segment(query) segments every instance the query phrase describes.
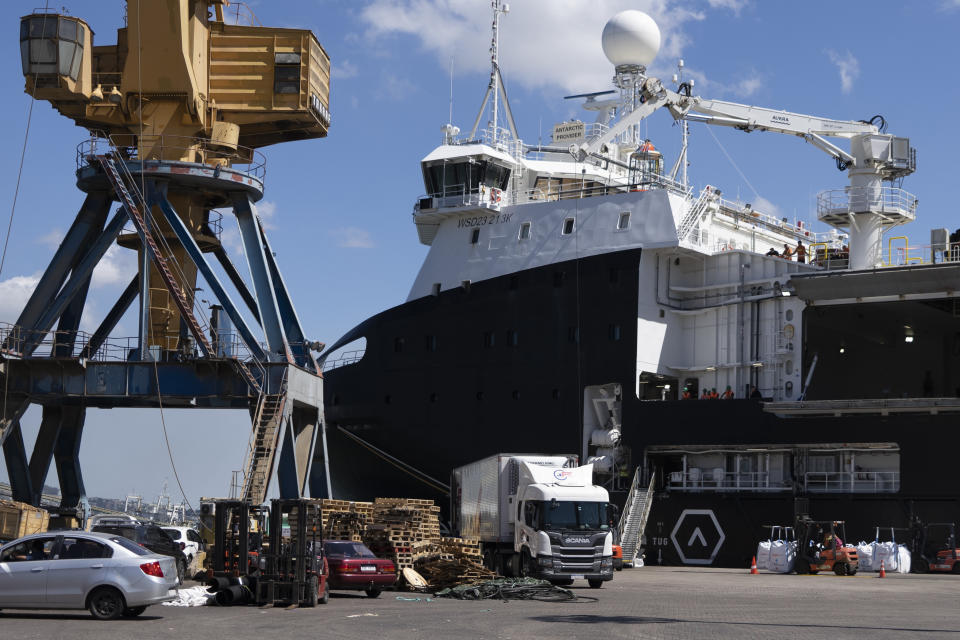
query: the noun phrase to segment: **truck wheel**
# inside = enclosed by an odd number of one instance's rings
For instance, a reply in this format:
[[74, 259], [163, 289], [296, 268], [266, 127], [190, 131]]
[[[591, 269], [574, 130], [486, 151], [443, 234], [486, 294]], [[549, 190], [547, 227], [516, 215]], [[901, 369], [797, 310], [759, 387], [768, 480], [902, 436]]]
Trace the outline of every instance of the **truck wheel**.
[[521, 554], [520, 573], [521, 577], [531, 577], [534, 573], [532, 558], [528, 550], [524, 548]]
[[844, 563], [838, 562], [833, 566], [834, 572], [837, 576], [843, 576], [847, 575], [847, 565]]
[[853, 576], [857, 574], [858, 569], [850, 568], [848, 566], [848, 570], [847, 575], [849, 576]]
[[595, 589], [600, 589], [603, 585], [603, 580], [597, 579], [589, 579], [588, 582], [590, 588]]

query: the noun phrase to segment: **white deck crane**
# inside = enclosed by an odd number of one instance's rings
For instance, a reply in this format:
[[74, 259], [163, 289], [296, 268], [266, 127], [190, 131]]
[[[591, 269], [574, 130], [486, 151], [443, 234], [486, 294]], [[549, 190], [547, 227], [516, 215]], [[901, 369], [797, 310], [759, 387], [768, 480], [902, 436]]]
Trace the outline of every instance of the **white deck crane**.
[[[798, 136], [835, 158], [840, 169], [848, 172], [849, 186], [843, 189], [822, 192], [818, 197], [818, 218], [825, 223], [848, 231], [850, 240], [850, 268], [869, 269], [879, 266], [882, 260], [881, 242], [884, 228], [914, 220], [917, 202], [915, 197], [898, 187], [882, 185], [914, 172], [916, 164], [916, 153], [906, 138], [886, 134], [873, 122], [831, 119], [717, 100], [708, 100], [690, 94], [689, 87], [682, 93], [667, 89], [658, 78], [645, 76], [645, 66], [651, 62], [659, 47], [660, 33], [648, 17], [636, 11], [626, 11], [611, 20], [604, 34], [604, 50], [616, 67], [617, 77], [629, 74], [638, 97], [617, 124], [598, 137], [584, 143], [571, 145], [568, 150], [579, 162], [591, 157], [605, 159], [607, 144], [630, 134], [641, 121], [662, 107], [666, 107], [673, 118], [731, 127], [747, 131], [767, 131]], [[850, 150], [846, 151], [829, 141], [830, 137], [850, 139]]]

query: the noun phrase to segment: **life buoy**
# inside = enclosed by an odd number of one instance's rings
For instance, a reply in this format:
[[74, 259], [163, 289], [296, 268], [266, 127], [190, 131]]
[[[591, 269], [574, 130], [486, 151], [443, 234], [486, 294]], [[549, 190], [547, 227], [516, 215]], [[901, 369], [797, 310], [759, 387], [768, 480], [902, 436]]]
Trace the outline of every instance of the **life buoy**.
[[501, 189], [491, 188], [491, 201], [498, 204], [501, 200]]

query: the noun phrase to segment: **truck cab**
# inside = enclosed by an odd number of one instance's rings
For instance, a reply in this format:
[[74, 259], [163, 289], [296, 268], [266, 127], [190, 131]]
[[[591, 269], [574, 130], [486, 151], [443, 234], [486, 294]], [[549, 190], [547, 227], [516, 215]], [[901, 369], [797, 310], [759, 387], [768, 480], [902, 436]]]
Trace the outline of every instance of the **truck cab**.
[[520, 477], [517, 492], [517, 511], [514, 529], [514, 551], [519, 554], [521, 575], [544, 578], [554, 582], [569, 583], [576, 579], [587, 579], [591, 587], [598, 588], [613, 577], [613, 536], [608, 517], [608, 494], [606, 489], [592, 484], [592, 465], [572, 468], [549, 468], [524, 461], [519, 463]]

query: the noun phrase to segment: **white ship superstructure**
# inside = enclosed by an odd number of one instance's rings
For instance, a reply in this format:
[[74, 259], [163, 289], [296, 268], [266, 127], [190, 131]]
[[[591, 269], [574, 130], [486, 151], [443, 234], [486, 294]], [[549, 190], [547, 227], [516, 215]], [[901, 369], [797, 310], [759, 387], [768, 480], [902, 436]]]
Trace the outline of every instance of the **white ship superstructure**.
[[[641, 249], [637, 319], [637, 387], [669, 376], [690, 389], [731, 389], [744, 396], [753, 385], [773, 400], [791, 400], [801, 396], [801, 316], [805, 303], [791, 294], [790, 276], [830, 268], [873, 268], [882, 264], [881, 232], [915, 217], [916, 200], [910, 193], [884, 183], [911, 173], [916, 159], [908, 140], [881, 133], [875, 123], [826, 119], [694, 97], [687, 82], [672, 91], [644, 73], [659, 48], [659, 30], [644, 13], [626, 12], [611, 20], [604, 32], [604, 50], [615, 65], [615, 91], [585, 94], [584, 108], [598, 112], [597, 122], [569, 121], [555, 125], [550, 145], [528, 146], [516, 137], [511, 115], [510, 130], [497, 126], [497, 104], [509, 108], [495, 57], [487, 98], [493, 97], [491, 128], [462, 137], [452, 123], [443, 127], [444, 142], [421, 161], [427, 193], [415, 204], [414, 220], [421, 242], [432, 247], [409, 293], [409, 300], [527, 270], [615, 251]], [[797, 135], [833, 156], [850, 174], [850, 187], [820, 194], [819, 218], [835, 228], [817, 233], [804, 224], [770, 216], [749, 204], [726, 200], [721, 189], [709, 185], [697, 190], [676, 178], [678, 166], [686, 167], [685, 156], [668, 176], [661, 155], [650, 141], [640, 139], [638, 124], [661, 106], [678, 119]], [[809, 262], [765, 254], [803, 245]], [[850, 153], [831, 143], [829, 136], [851, 139]], [[598, 100], [602, 95], [615, 93], [617, 99]]]

